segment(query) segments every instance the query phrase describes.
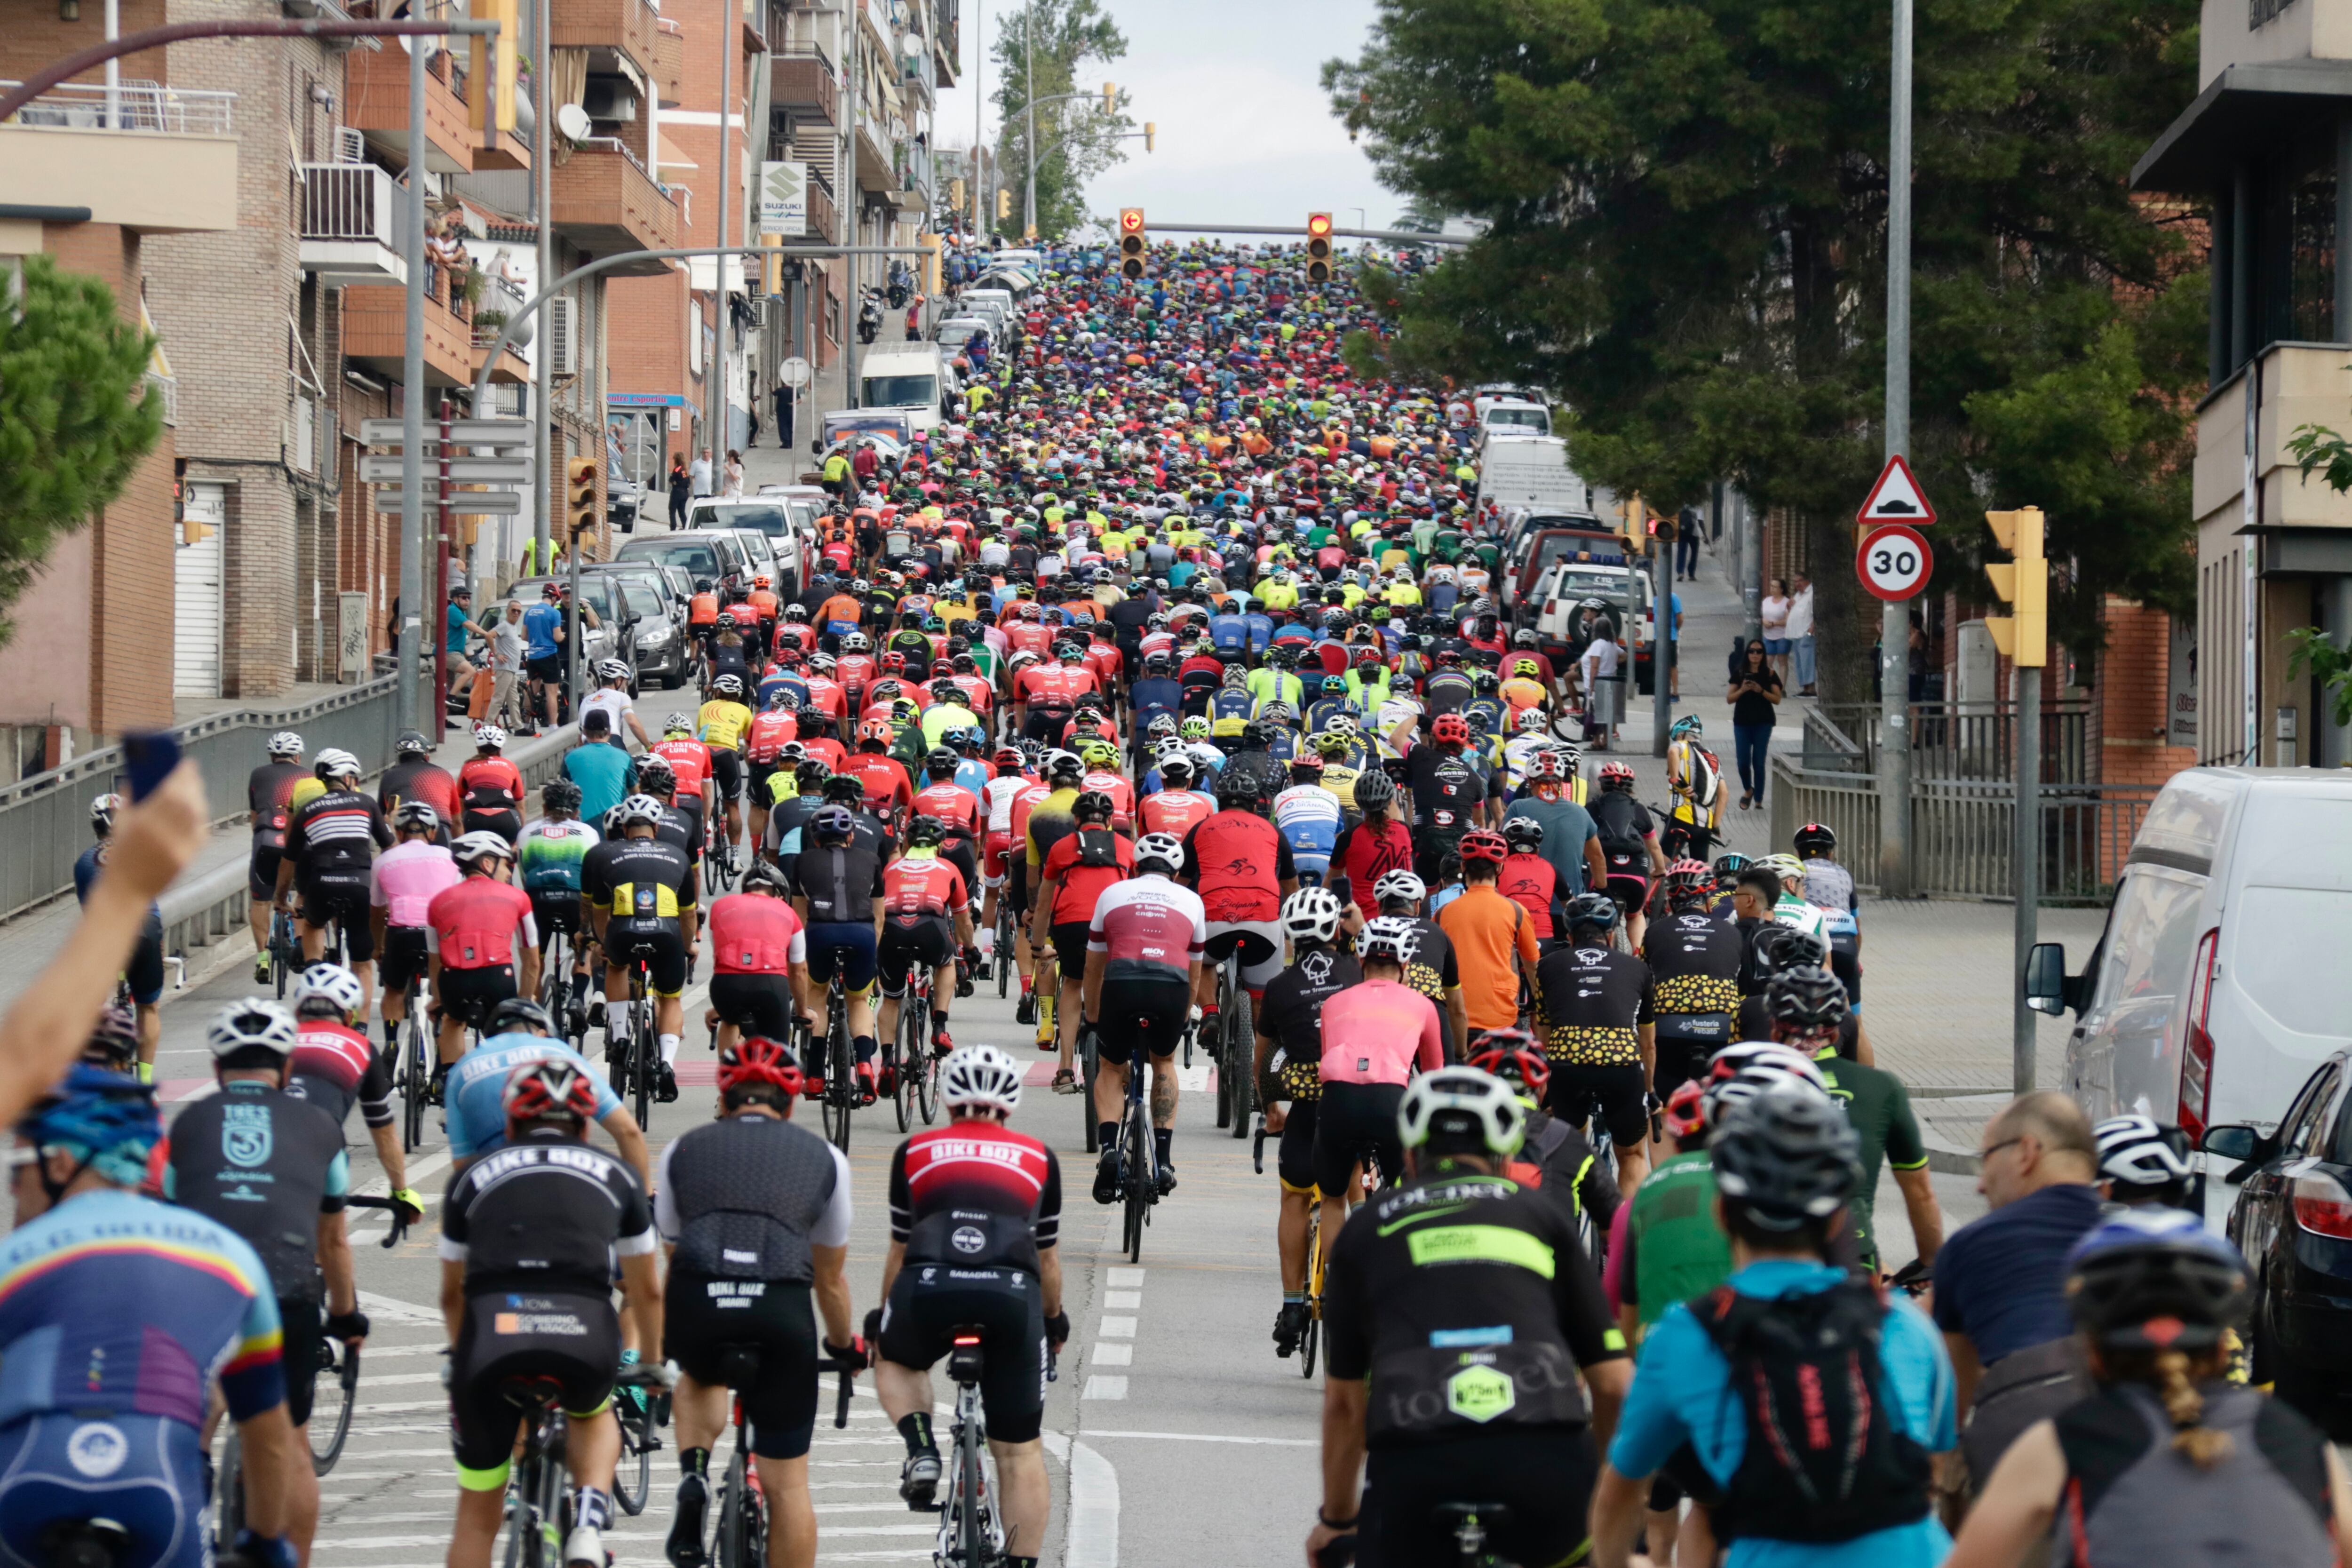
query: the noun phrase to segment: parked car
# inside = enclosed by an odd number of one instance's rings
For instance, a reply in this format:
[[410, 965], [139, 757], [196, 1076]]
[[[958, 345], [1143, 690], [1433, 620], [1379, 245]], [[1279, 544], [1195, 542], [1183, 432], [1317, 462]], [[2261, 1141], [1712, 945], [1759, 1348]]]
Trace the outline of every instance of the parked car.
[[951, 352], [959, 351], [975, 336], [985, 333], [992, 343], [996, 335], [996, 329], [989, 321], [976, 315], [960, 314], [940, 321], [934, 331], [934, 341], [945, 350]]
[[723, 585], [733, 579], [749, 587], [752, 571], [751, 560], [741, 542], [724, 531], [685, 531], [633, 538], [615, 552], [614, 560], [681, 565], [698, 579]]
[[735, 500], [699, 497], [689, 504], [687, 519], [688, 531], [728, 531], [746, 535], [742, 542], [752, 560], [754, 574], [768, 574], [773, 591], [787, 598], [799, 593], [803, 577], [806, 531], [795, 521], [791, 500], [783, 497], [757, 496]]
[[[2063, 945], [2045, 942], [2030, 955], [2024, 992], [2036, 1011], [2078, 1015], [2066, 1051], [2065, 1086], [2095, 1118], [2136, 1111], [2180, 1126], [2196, 1141], [2219, 1123], [2244, 1123], [2267, 1135], [2318, 1064], [2352, 1047], [2352, 968], [2341, 957], [2352, 945], [2352, 775], [2332, 771], [2200, 767], [2175, 774], [2147, 808], [2123, 864], [2105, 929], [2082, 973], [2067, 976]], [[2208, 1219], [2220, 1226], [2231, 1205], [2227, 1178], [2215, 1179], [2217, 1162], [2201, 1158]]]
[[[593, 687], [593, 665], [606, 658], [618, 658], [632, 667], [628, 691], [635, 698], [640, 687], [633, 634], [647, 616], [666, 615], [657, 599], [647, 590], [631, 591], [624, 583], [584, 564], [580, 576], [580, 599], [594, 612], [598, 625], [583, 630], [582, 654], [590, 669], [583, 676], [583, 686]], [[522, 578], [509, 586], [508, 596], [520, 599], [526, 606], [538, 603], [547, 584], [551, 581], [569, 590], [572, 582], [567, 573], [551, 578], [541, 576]]]
[[688, 608], [688, 597], [680, 594], [669, 572], [654, 563], [605, 563], [583, 569], [583, 581], [590, 573], [616, 579], [625, 585], [632, 609], [637, 608], [642, 595], [658, 607], [644, 609], [633, 637], [635, 664], [641, 679], [653, 679], [666, 689], [674, 689], [684, 683], [688, 667], [688, 642], [685, 630]]
[[607, 513], [623, 533], [633, 533], [642, 510], [644, 487], [634, 480], [625, 478], [616, 469], [610, 469], [607, 480]]

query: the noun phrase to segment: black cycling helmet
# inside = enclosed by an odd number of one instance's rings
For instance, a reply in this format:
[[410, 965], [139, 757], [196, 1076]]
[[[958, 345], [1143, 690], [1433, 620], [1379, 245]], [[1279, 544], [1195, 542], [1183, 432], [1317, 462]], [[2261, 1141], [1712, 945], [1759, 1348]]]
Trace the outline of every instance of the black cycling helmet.
[[554, 1036], [558, 1031], [547, 1009], [535, 1001], [525, 997], [509, 997], [499, 1003], [492, 1010], [484, 1027], [485, 1037], [529, 1029], [543, 1036]]
[[823, 799], [829, 805], [858, 806], [863, 805], [866, 795], [863, 784], [856, 775], [848, 773], [833, 773], [825, 779], [823, 788]]
[[1514, 851], [1533, 852], [1540, 847], [1545, 834], [1541, 824], [1530, 817], [1514, 816], [1505, 820], [1501, 831], [1505, 839]]
[[1739, 873], [1747, 868], [1752, 862], [1752, 858], [1739, 852], [1728, 852], [1714, 859], [1712, 867], [1719, 887], [1727, 888], [1735, 882]]
[[1794, 851], [1800, 858], [1810, 858], [1835, 849], [1837, 841], [1835, 832], [1826, 825], [1819, 822], [1809, 822], [1798, 828], [1793, 837]]
[[942, 744], [929, 752], [925, 760], [925, 771], [935, 780], [948, 780], [953, 777], [961, 760], [957, 752]]
[[1114, 817], [1116, 808], [1115, 803], [1108, 793], [1097, 790], [1088, 790], [1078, 795], [1072, 806], [1073, 819], [1081, 823], [1093, 822], [1108, 824]]
[[1848, 1015], [1849, 1005], [1845, 986], [1834, 974], [1815, 965], [1784, 967], [1775, 973], [1765, 989], [1767, 1009], [1777, 1037], [1808, 1038], [1836, 1033]]
[[2192, 1146], [2186, 1131], [2176, 1126], [2159, 1123], [2143, 1114], [2130, 1113], [2104, 1120], [2094, 1128], [2100, 1178], [2111, 1184], [2112, 1197], [2123, 1203], [2159, 1202], [2183, 1207], [2193, 1180]]
[[800, 762], [794, 770], [795, 782], [802, 795], [821, 795], [823, 787], [831, 775], [830, 767], [820, 758], [809, 757]]
[[1223, 809], [1255, 809], [1261, 795], [1259, 784], [1252, 770], [1239, 769], [1229, 765], [1218, 772], [1213, 792], [1218, 804]]
[[1385, 772], [1369, 768], [1359, 773], [1354, 784], [1354, 800], [1359, 808], [1368, 813], [1377, 810], [1384, 810], [1393, 805], [1397, 793], [1396, 784]]
[[403, 758], [428, 756], [433, 749], [433, 742], [420, 731], [413, 729], [402, 731], [395, 743], [395, 754]]
[[929, 815], [922, 815], [915, 817], [909, 825], [907, 833], [907, 843], [909, 848], [922, 847], [938, 848], [944, 841], [947, 831], [946, 824], [942, 819]]
[[1568, 903], [1565, 917], [1566, 929], [1572, 935], [1589, 930], [1604, 933], [1613, 929], [1619, 921], [1621, 910], [1613, 899], [1605, 893], [1589, 892], [1579, 895]]
[[541, 786], [542, 809], [549, 812], [578, 813], [582, 800], [582, 792], [579, 785], [567, 778], [557, 778]]
[[2221, 1343], [2224, 1331], [2244, 1320], [2251, 1300], [2251, 1279], [2244, 1260], [2229, 1242], [2207, 1230], [2198, 1215], [2176, 1208], [2127, 1209], [2104, 1221], [2076, 1243], [2070, 1255], [2065, 1289], [2074, 1318], [2088, 1338], [2102, 1347], [2129, 1350], [2199, 1350]]
[[1717, 1188], [1762, 1230], [1790, 1233], [1826, 1219], [1848, 1201], [1858, 1180], [1859, 1138], [1843, 1110], [1824, 1093], [1791, 1082], [1727, 1104], [1709, 1143]]
[[1779, 971], [1811, 967], [1819, 968], [1827, 963], [1827, 945], [1819, 936], [1769, 921], [1758, 929], [1752, 942], [1759, 969], [1769, 974]]

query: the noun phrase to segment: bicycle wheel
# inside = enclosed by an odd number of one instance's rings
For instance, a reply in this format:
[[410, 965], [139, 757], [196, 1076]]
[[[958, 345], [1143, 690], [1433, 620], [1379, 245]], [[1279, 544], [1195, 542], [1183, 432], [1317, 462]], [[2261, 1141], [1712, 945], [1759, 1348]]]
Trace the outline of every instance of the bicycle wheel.
[[890, 1065], [893, 1079], [893, 1099], [898, 1128], [902, 1133], [910, 1131], [915, 1097], [914, 1079], [919, 1068], [914, 1065], [929, 1055], [922, 1000], [911, 990], [902, 1007], [898, 1036], [884, 1047], [896, 1053]]
[[958, 1448], [958, 1464], [962, 1476], [961, 1511], [958, 1531], [961, 1568], [977, 1568], [989, 1563], [987, 1533], [984, 1528], [980, 1444], [968, 1431], [961, 1435]]
[[659, 1445], [655, 1431], [655, 1408], [649, 1394], [640, 1407], [622, 1418], [623, 1450], [616, 1471], [614, 1499], [626, 1514], [634, 1518], [643, 1512], [650, 1494], [652, 1456]]
[[1321, 1206], [1318, 1203], [1309, 1206], [1307, 1237], [1307, 1326], [1301, 1342], [1302, 1376], [1312, 1379], [1319, 1340], [1319, 1327], [1324, 1270], [1321, 1254], [1320, 1215]]
[[217, 1538], [224, 1551], [233, 1544], [243, 1529], [246, 1514], [241, 1438], [234, 1425], [229, 1425], [216, 1476], [216, 1498], [215, 1512]]
[[[1125, 1205], [1123, 1250], [1128, 1254], [1129, 1264], [1139, 1264], [1143, 1234], [1153, 1193], [1152, 1152], [1150, 1122], [1138, 1102], [1130, 1100], [1124, 1130], [1123, 1180]], [[1140, 1072], [1142, 1063], [1131, 1060], [1129, 1072]]]
[[314, 1376], [312, 1414], [308, 1429], [314, 1474], [322, 1478], [333, 1468], [346, 1443], [352, 1418], [359, 1372], [358, 1348], [330, 1340], [322, 1342], [324, 1363], [315, 1373], [334, 1374], [331, 1380]]
[[[1217, 990], [1219, 1007], [1216, 1037], [1206, 1044], [1216, 1079], [1216, 1110], [1215, 1126], [1222, 1129], [1234, 1125], [1236, 1121], [1234, 1074], [1225, 1053], [1226, 1015], [1232, 1004], [1229, 971], [1221, 970]], [[1241, 1136], [1237, 1128], [1234, 1136]]]
[[658, 1045], [653, 1035], [652, 1002], [640, 998], [631, 1002], [630, 1088], [634, 1114], [641, 1129], [649, 1126], [655, 1063], [657, 1058]]
[[400, 1036], [401, 1073], [404, 1086], [404, 1151], [412, 1152], [421, 1145], [425, 1116], [430, 1079], [428, 1049], [418, 1016], [418, 998], [413, 987], [409, 998], [410, 1011], [403, 1022]]
[[1231, 1136], [1239, 1140], [1248, 1132], [1257, 1104], [1252, 1004], [1247, 990], [1236, 987], [1231, 1006], [1225, 1015], [1226, 1049], [1220, 1073], [1221, 1079], [1229, 1073], [1233, 1080]]
[[837, 1020], [829, 1038], [825, 1099], [832, 1110], [826, 1128], [832, 1142], [845, 1155], [848, 1152], [851, 1133], [850, 1121], [856, 1094], [854, 1050], [847, 1031], [845, 1015]]
[[1010, 899], [1000, 890], [992, 962], [998, 997], [1002, 1000], [1008, 996], [1016, 967], [1017, 939]]
[[1320, 1325], [1319, 1314], [1310, 1313], [1301, 1342], [1301, 1360], [1302, 1376], [1311, 1380], [1315, 1373], [1319, 1345]]

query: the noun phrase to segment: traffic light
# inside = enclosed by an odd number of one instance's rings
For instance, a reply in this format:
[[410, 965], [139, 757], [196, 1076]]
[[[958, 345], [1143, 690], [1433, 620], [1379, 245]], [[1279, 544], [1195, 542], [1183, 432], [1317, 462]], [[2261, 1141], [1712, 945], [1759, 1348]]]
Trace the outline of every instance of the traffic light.
[[1147, 226], [1143, 208], [1122, 208], [1119, 215], [1120, 276], [1127, 279], [1141, 279], [1144, 276], [1148, 246]]
[[513, 132], [516, 128], [517, 84], [520, 47], [520, 34], [518, 0], [479, 0], [473, 9], [477, 19], [496, 22], [497, 34], [468, 36], [469, 126], [478, 131]]
[[965, 206], [965, 180], [959, 176], [949, 180], [948, 206], [952, 212], [961, 213]]
[[1984, 568], [1995, 592], [2013, 611], [2010, 616], [1986, 617], [1986, 625], [2000, 653], [2011, 658], [2014, 666], [2034, 668], [2045, 666], [2048, 643], [2047, 607], [2049, 572], [2044, 552], [2045, 521], [2038, 507], [2011, 511], [1990, 511], [1985, 515], [1998, 543], [2012, 554], [2011, 563], [1989, 563]]
[[1332, 279], [1331, 216], [1327, 213], [1311, 213], [1307, 220], [1307, 278], [1310, 284], [1328, 284]]
[[1115, 83], [1106, 82], [1103, 85], [1103, 110], [1107, 115], [1115, 113], [1117, 109], [1117, 90]]
[[918, 243], [924, 253], [921, 258], [922, 289], [936, 299], [943, 291], [940, 237], [935, 233], [926, 233], [918, 237]]
[[1012, 216], [1012, 199], [1009, 188], [1000, 187], [996, 193], [996, 218], [1000, 221], [1009, 221]]
[[1148, 153], [1155, 150], [1156, 122], [1144, 122], [1143, 136], [1146, 142], [1146, 149]]
[[596, 461], [590, 457], [573, 457], [566, 461], [565, 511], [567, 532], [575, 542], [583, 534], [593, 531], [597, 524]]

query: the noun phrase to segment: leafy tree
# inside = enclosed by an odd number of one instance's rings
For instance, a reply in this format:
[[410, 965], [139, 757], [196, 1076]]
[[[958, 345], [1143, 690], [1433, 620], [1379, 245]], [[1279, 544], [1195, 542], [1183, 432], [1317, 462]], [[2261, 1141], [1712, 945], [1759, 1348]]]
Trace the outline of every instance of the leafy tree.
[[[1007, 15], [993, 47], [1001, 75], [994, 99], [1000, 115], [999, 167], [1013, 198], [1011, 217], [996, 226], [999, 232], [1016, 237], [1021, 232], [1028, 159], [1028, 105], [1036, 95], [1035, 138], [1040, 159], [1035, 174], [1037, 229], [1048, 237], [1062, 237], [1087, 221], [1083, 193], [1090, 178], [1126, 157], [1121, 138], [1135, 123], [1125, 112], [1130, 98], [1121, 90], [1111, 113], [1104, 111], [1098, 83], [1089, 95], [1046, 103], [1063, 94], [1084, 91], [1080, 76], [1125, 57], [1129, 41], [1097, 0], [1029, 0], [1019, 11]], [[1032, 27], [1035, 42], [1034, 63], [1028, 51]]]
[[[24, 594], [59, 535], [75, 531], [120, 494], [136, 464], [154, 447], [163, 427], [160, 393], [142, 387], [154, 339], [121, 320], [112, 290], [96, 279], [61, 271], [48, 257], [27, 256], [0, 307], [0, 613]], [[13, 635], [14, 624], [0, 614], [0, 646]]]
[[[1364, 140], [1384, 182], [1412, 199], [1487, 222], [1483, 237], [1415, 279], [1370, 278], [1382, 328], [1350, 346], [1361, 371], [1527, 382], [1565, 400], [1570, 447], [1581, 472], [1664, 507], [1700, 498], [1717, 477], [1807, 524], [1825, 696], [1866, 700], [1877, 618], [1853, 578], [1853, 515], [1882, 458], [1889, 7], [1870, 0], [1385, 0], [1365, 52], [1323, 70], [1334, 109]], [[2194, 0], [1918, 0], [1916, 58], [1911, 458], [1941, 510], [1938, 575], [1988, 599], [1976, 570], [1991, 545], [1978, 508], [2039, 504], [2051, 519], [2053, 627], [2072, 647], [2093, 645], [2099, 595], [2116, 591], [2177, 605], [2189, 595], [2188, 407], [2202, 385], [2202, 279], [2180, 271], [2181, 237], [2130, 199], [2129, 165], [2195, 91]]]

